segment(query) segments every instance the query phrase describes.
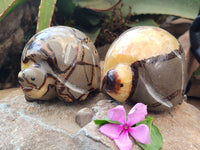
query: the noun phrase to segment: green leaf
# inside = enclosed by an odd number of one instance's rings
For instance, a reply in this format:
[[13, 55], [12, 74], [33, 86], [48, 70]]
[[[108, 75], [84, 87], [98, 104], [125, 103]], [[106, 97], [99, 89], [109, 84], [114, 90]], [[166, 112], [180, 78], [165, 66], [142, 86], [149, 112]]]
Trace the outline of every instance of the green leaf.
[[118, 124], [122, 124], [120, 122], [111, 120], [107, 117], [103, 120], [94, 120], [95, 124], [102, 126], [103, 125], [109, 123]]
[[121, 0], [73, 0], [74, 3], [79, 6], [83, 8], [86, 8], [91, 9], [97, 11], [108, 11], [114, 8], [119, 4]]
[[58, 8], [58, 9], [66, 18], [70, 18], [74, 12], [75, 8], [75, 4], [71, 1], [73, 0], [58, 0], [56, 4], [56, 5]]
[[74, 15], [74, 19], [76, 23], [77, 24], [81, 26], [86, 26], [84, 27], [90, 28], [92, 26], [96, 26], [100, 24], [100, 16], [99, 16], [100, 14], [96, 12], [89, 9], [81, 8], [80, 9], [79, 7], [75, 9]]
[[83, 32], [93, 41], [94, 44], [96, 40], [96, 39], [99, 34], [101, 30], [101, 27], [96, 27], [92, 28], [88, 31]]
[[137, 126], [141, 124], [146, 124], [149, 128], [149, 130], [151, 126], [154, 119], [153, 117], [147, 116], [146, 115], [145, 119], [135, 125]]
[[158, 26], [158, 25], [154, 20], [149, 17], [140, 17], [142, 18], [137, 18], [139, 19], [135, 22], [129, 23], [128, 25], [129, 27], [144, 26]]
[[20, 5], [26, 2], [28, 0], [1, 0], [0, 5], [0, 21], [2, 20], [10, 13], [16, 8]]
[[37, 32], [38, 32], [50, 26], [54, 10], [55, 6], [57, 0], [41, 0], [40, 6], [39, 9], [38, 17], [37, 28]]
[[106, 120], [94, 120], [94, 123], [98, 125], [102, 125], [108, 123]]
[[135, 126], [138, 126], [140, 124], [146, 124], [149, 128], [150, 133], [151, 137], [151, 144], [142, 144], [136, 141], [137, 144], [145, 150], [159, 150], [163, 145], [163, 139], [161, 134], [158, 128], [154, 125], [153, 125], [152, 121], [153, 123], [154, 118], [152, 117], [146, 116], [148, 117], [144, 118], [146, 119], [140, 122]]
[[120, 2], [124, 4], [124, 7], [122, 7], [124, 14], [124, 16], [126, 16], [130, 13], [129, 12], [131, 6], [131, 13], [132, 15], [139, 14], [163, 14], [179, 16], [187, 18], [194, 19], [197, 15], [199, 10], [200, 4], [200, 0], [122, 0], [122, 2]]
[[193, 76], [199, 76], [200, 74], [200, 67], [196, 68], [198, 69], [193, 73]]
[[89, 36], [92, 41], [95, 42], [98, 35], [99, 35], [101, 28], [101, 21], [99, 15], [100, 17], [100, 14], [89, 9], [83, 8], [82, 8], [79, 7], [75, 9], [74, 14], [75, 27], [79, 29], [83, 32], [88, 36]]
[[106, 116], [105, 120], [110, 123], [117, 124], [122, 124], [120, 122], [111, 120], [107, 117], [109, 116]]

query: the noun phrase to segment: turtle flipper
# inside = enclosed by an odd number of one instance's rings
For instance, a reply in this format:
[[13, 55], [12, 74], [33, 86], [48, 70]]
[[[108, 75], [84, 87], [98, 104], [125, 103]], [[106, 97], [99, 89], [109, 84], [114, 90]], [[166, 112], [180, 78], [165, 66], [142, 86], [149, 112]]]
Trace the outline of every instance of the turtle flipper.
[[200, 11], [199, 9], [199, 13], [197, 17], [192, 24], [190, 30], [190, 36], [191, 50], [194, 55], [200, 64]]

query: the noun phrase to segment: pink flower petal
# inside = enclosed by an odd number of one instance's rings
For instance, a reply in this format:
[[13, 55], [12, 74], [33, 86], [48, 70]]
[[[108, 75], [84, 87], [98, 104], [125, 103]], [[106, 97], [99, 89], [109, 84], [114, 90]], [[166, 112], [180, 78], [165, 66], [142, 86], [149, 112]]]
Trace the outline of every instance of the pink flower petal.
[[119, 148], [121, 150], [131, 150], [132, 148], [132, 142], [129, 137], [128, 132], [127, 130], [124, 130], [120, 136], [116, 139], [114, 139], [114, 141]]
[[144, 124], [142, 124], [136, 127], [133, 127], [129, 128], [129, 132], [135, 140], [143, 144], [150, 144], [151, 142], [150, 134], [148, 126]]
[[121, 105], [115, 107], [114, 108], [109, 110], [108, 113], [108, 117], [110, 120], [117, 121], [121, 122], [122, 124], [126, 122], [126, 112], [123, 106]]
[[147, 106], [141, 103], [137, 103], [130, 111], [128, 115], [128, 125], [131, 126], [145, 119], [145, 117], [147, 114]]
[[114, 124], [108, 123], [110, 124], [106, 124], [100, 127], [99, 130], [101, 133], [111, 138], [111, 139], [118, 138], [123, 129], [123, 126], [118, 124]]

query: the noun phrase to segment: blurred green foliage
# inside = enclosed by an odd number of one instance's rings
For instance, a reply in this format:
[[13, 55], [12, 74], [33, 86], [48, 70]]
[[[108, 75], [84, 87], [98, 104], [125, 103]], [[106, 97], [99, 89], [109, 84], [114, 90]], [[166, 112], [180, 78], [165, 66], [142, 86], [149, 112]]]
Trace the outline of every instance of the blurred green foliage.
[[[41, 0], [38, 14], [37, 27], [37, 32], [52, 25], [62, 25], [71, 26], [81, 30], [89, 36], [94, 42], [97, 40], [102, 44], [110, 42], [125, 30], [131, 27], [141, 25], [148, 25], [157, 26], [156, 22], [152, 19], [152, 15], [172, 15], [185, 18], [194, 19], [197, 15], [200, 4], [199, 0], [147, 0]], [[0, 11], [0, 21], [3, 19], [12, 11], [18, 6], [27, 1], [28, 0], [1, 0]], [[99, 41], [102, 39], [101, 36], [106, 36], [105, 41]]]
[[17, 7], [22, 4], [26, 2], [28, 0], [0, 0], [0, 21], [2, 20], [11, 12]]
[[52, 16], [54, 12], [55, 5], [57, 0], [41, 0], [40, 6], [39, 9], [38, 17], [37, 26], [37, 32], [42, 30], [50, 26], [52, 18]]

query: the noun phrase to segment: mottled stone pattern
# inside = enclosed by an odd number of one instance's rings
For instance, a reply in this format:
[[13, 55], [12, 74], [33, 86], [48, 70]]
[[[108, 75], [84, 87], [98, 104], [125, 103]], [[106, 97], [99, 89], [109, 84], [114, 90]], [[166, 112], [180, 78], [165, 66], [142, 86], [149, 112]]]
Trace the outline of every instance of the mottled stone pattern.
[[89, 93], [94, 91], [99, 88], [100, 82], [100, 75], [99, 58], [98, 53], [94, 45], [90, 39], [82, 32], [74, 28], [65, 26], [55, 26], [47, 28], [36, 34], [32, 37], [26, 45], [22, 53], [21, 66], [21, 70], [18, 75], [18, 79], [21, 86], [25, 94], [29, 101], [40, 100], [48, 100], [53, 98], [57, 96], [62, 100], [67, 102], [80, 101], [84, 100], [88, 95]]
[[[47, 102], [43, 104], [26, 102], [23, 93], [19, 88], [6, 90], [0, 91], [0, 149], [4, 150], [11, 149], [16, 149], [20, 150], [29, 149], [41, 150], [39, 149], [58, 150], [117, 150], [117, 148], [113, 141], [99, 132], [98, 127], [93, 121], [86, 123], [82, 128], [76, 123], [75, 118], [81, 111], [88, 112], [87, 109], [91, 110], [94, 114], [92, 119], [102, 119], [107, 115], [107, 111], [120, 103], [113, 100], [107, 100], [111, 99], [102, 93], [91, 95], [84, 101], [80, 103], [70, 104], [66, 105], [60, 101]], [[185, 102], [181, 103], [183, 104], [177, 106], [170, 112], [155, 114], [149, 114], [155, 118], [154, 123], [160, 130], [163, 136], [164, 144], [162, 150], [186, 150], [190, 149], [195, 150], [200, 150], [200, 140], [199, 136], [200, 130], [200, 111], [193, 106]], [[125, 104], [127, 112], [131, 109], [131, 105]], [[140, 146], [134, 145], [133, 150], [140, 150]]]

